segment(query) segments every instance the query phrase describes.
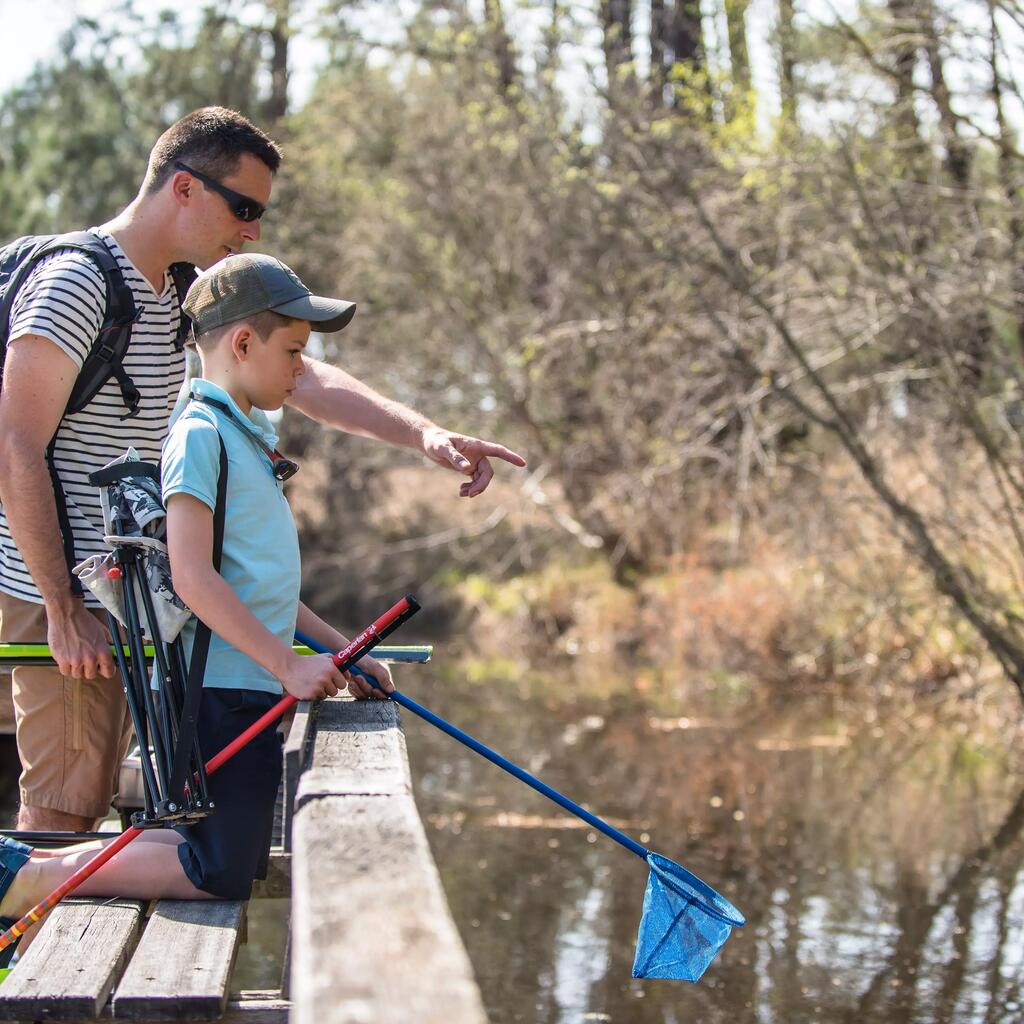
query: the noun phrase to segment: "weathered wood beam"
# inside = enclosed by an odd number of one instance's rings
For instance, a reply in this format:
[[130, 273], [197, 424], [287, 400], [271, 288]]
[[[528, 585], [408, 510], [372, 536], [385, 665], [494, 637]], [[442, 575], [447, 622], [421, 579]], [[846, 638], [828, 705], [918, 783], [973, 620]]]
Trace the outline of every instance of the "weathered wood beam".
[[199, 1020], [220, 1018], [229, 999], [231, 973], [240, 940], [245, 904], [237, 901], [179, 901], [163, 900], [158, 903], [127, 969], [112, 998], [114, 1019], [148, 1020]]
[[0, 989], [0, 1019], [25, 1020], [65, 1020], [94, 1019], [100, 1014], [138, 939], [143, 904], [136, 901], [68, 898], [49, 913], [38, 935]]
[[353, 1024], [357, 1021], [415, 1021], [419, 1024], [482, 1024], [487, 1020], [464, 946], [453, 922], [411, 792], [408, 762], [395, 704], [330, 700], [322, 705], [311, 765], [300, 781], [293, 837], [292, 969], [290, 991], [293, 1001], [292, 1024]]

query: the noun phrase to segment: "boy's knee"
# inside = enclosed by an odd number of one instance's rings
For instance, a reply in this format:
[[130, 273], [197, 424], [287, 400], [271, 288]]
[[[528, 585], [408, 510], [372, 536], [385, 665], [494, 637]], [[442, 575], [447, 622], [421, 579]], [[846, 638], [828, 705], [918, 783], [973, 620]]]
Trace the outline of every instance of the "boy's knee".
[[217, 898], [228, 900], [246, 900], [250, 898], [252, 886], [252, 880], [239, 877], [239, 873], [237, 871], [212, 873], [203, 877], [202, 884], [197, 887]]

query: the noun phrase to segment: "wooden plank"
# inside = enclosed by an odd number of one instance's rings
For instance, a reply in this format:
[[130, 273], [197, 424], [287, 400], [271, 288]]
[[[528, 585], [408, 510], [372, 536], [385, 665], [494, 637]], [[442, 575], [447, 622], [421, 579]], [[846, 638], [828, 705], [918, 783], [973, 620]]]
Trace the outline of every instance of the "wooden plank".
[[[239, 1000], [230, 1001], [225, 1009], [224, 1014], [219, 1020], [219, 1024], [288, 1024], [290, 1007], [290, 1003], [276, 994], [252, 994], [243, 992]], [[113, 1020], [109, 1005], [98, 1019], [104, 1021]], [[0, 1017], [0, 1024], [24, 1024], [24, 1021], [4, 1020]], [[157, 1021], [137, 1021], [132, 1024], [158, 1024]]]
[[[292, 1024], [352, 1024], [363, 1021], [415, 1021], [419, 1024], [482, 1024], [486, 1016], [462, 941], [453, 923], [412, 794], [408, 762], [396, 704], [331, 700], [322, 703], [310, 766], [301, 779], [293, 824], [291, 980]], [[383, 957], [387, 968], [339, 972], [354, 950], [371, 959]]]
[[412, 789], [404, 735], [401, 730], [398, 706], [392, 702], [333, 699], [323, 702], [317, 724], [314, 748], [310, 765], [300, 778], [296, 799], [297, 807], [307, 800], [327, 795], [371, 795], [410, 794]]
[[114, 1018], [137, 1020], [214, 1019], [222, 1016], [228, 1000], [231, 975], [239, 943], [245, 905], [241, 902], [216, 900], [188, 901], [161, 900], [156, 906], [136, 951], [113, 997]]
[[296, 812], [293, 873], [291, 998], [293, 1002], [292, 1024], [353, 1024], [358, 1021], [415, 1021], [419, 1024], [480, 1024], [487, 1019], [464, 947], [451, 917], [412, 796], [331, 796], [309, 801]]
[[39, 1019], [70, 1020], [95, 1018], [101, 1011], [137, 940], [142, 916], [142, 904], [135, 901], [68, 898], [51, 911], [34, 941], [0, 988], [0, 1019]]
[[300, 776], [306, 767], [310, 747], [314, 733], [314, 726], [319, 708], [318, 704], [308, 701], [300, 701], [296, 706], [295, 713], [283, 749], [284, 764], [283, 779], [285, 804], [284, 809], [283, 836], [283, 847], [286, 853], [291, 851], [291, 825], [295, 807], [296, 794]]

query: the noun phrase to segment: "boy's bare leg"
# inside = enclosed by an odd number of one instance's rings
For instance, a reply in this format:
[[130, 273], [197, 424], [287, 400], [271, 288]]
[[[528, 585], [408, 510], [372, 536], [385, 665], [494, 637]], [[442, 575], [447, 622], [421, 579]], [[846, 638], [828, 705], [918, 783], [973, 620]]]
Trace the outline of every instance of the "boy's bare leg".
[[[185, 875], [177, 854], [177, 847], [182, 840], [176, 833], [164, 833], [160, 839], [147, 839], [145, 834], [128, 845], [76, 888], [75, 893], [81, 896], [118, 897], [141, 899], [211, 899], [210, 894], [196, 888]], [[43, 858], [33, 856], [19, 871], [0, 904], [0, 915], [18, 919], [92, 859], [97, 850], [89, 849]], [[163, 833], [153, 832], [154, 837]]]
[[[96, 853], [119, 837], [122, 833], [111, 833], [109, 838], [105, 838], [101, 840], [91, 840], [68, 846], [49, 849], [34, 849], [31, 857], [41, 859], [50, 859], [80, 853]], [[156, 842], [177, 846], [181, 842], [181, 838], [174, 830], [167, 828], [157, 828], [144, 831], [131, 845]]]

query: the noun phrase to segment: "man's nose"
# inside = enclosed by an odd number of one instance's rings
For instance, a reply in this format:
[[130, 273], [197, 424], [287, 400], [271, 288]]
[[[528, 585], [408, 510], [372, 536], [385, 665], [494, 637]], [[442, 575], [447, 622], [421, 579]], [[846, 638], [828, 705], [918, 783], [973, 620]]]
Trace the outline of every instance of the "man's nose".
[[245, 241], [255, 242], [259, 240], [261, 232], [261, 224], [259, 219], [245, 223], [241, 233], [241, 238]]

